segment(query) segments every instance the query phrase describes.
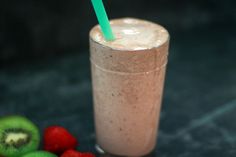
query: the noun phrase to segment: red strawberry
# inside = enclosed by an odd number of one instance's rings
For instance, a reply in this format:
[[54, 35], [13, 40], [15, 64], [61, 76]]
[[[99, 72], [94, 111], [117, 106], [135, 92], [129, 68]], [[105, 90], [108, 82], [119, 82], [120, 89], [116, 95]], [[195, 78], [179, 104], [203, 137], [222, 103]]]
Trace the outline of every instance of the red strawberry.
[[68, 150], [64, 152], [61, 156], [62, 157], [82, 157], [80, 152], [73, 150]]
[[78, 143], [75, 137], [68, 132], [65, 128], [58, 126], [52, 126], [47, 128], [46, 128], [44, 132], [44, 138], [43, 136], [44, 142], [44, 150], [54, 153], [59, 154], [59, 155], [63, 153], [65, 151], [69, 149], [75, 149]]
[[73, 150], [68, 150], [64, 152], [61, 156], [62, 157], [95, 157], [95, 155], [89, 152], [84, 153]]

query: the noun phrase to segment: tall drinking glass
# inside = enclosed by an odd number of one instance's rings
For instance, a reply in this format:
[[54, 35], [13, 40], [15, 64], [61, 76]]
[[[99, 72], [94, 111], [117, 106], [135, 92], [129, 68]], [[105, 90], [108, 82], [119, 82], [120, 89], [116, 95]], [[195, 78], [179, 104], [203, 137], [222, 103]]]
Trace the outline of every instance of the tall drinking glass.
[[151, 152], [155, 146], [160, 113], [163, 89], [167, 61], [169, 42], [169, 35], [166, 29], [159, 25], [154, 23], [138, 19], [128, 18], [111, 20], [111, 26], [116, 37], [115, 41], [105, 41], [103, 37], [99, 26], [95, 26], [90, 32], [90, 55], [92, 78], [94, 109], [96, 136], [97, 143], [101, 149], [110, 154], [125, 156], [142, 156]]

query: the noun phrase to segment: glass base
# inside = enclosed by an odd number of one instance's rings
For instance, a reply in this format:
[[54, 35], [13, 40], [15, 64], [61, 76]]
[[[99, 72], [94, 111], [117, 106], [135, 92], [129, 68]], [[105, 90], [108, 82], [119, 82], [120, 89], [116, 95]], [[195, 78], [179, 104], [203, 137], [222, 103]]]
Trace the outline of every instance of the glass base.
[[[129, 156], [122, 156], [111, 154], [106, 152], [97, 144], [96, 143], [95, 148], [99, 155], [99, 157], [131, 157]], [[153, 151], [148, 154], [141, 157], [156, 157], [156, 155], [155, 151]]]
[[105, 154], [105, 151], [97, 144], [95, 144], [95, 148], [98, 153], [101, 154]]

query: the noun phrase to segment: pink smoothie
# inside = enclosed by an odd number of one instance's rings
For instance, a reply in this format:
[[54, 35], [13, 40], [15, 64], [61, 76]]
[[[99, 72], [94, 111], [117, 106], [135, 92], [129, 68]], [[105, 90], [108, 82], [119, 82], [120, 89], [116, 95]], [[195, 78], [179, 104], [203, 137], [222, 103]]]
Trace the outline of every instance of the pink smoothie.
[[168, 53], [169, 39], [169, 34], [163, 27], [157, 24], [139, 19], [127, 18], [111, 20], [111, 26], [117, 40], [112, 41], [105, 41], [103, 37], [99, 26], [95, 26], [90, 33], [90, 56], [92, 72], [93, 95], [96, 135], [97, 143], [104, 151], [114, 155], [129, 156], [142, 156], [151, 152], [155, 146], [159, 121], [162, 97], [165, 74]]

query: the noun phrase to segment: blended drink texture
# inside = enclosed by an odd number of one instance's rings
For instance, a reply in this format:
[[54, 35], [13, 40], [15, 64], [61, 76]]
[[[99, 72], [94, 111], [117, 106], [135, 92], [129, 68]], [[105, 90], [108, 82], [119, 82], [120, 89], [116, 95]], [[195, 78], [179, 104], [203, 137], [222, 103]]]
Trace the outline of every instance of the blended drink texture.
[[127, 156], [140, 156], [148, 154], [154, 149], [156, 141], [157, 131], [159, 121], [161, 104], [167, 59], [168, 54], [169, 36], [168, 32], [161, 26], [157, 24], [142, 20], [130, 18], [111, 20], [111, 26], [116, 38], [114, 41], [107, 41], [104, 39], [99, 26], [95, 26], [90, 33], [90, 56], [92, 72], [94, 107], [96, 135], [97, 143], [105, 152], [116, 155]]

